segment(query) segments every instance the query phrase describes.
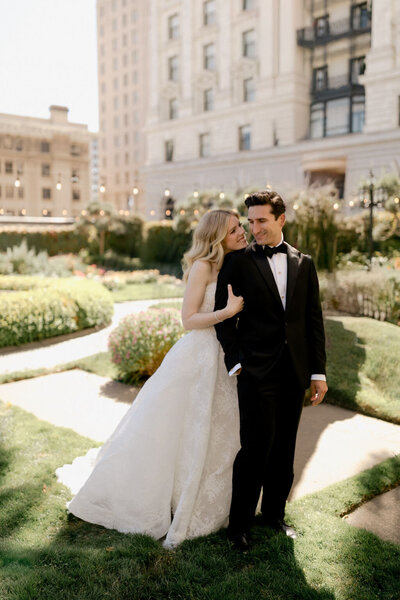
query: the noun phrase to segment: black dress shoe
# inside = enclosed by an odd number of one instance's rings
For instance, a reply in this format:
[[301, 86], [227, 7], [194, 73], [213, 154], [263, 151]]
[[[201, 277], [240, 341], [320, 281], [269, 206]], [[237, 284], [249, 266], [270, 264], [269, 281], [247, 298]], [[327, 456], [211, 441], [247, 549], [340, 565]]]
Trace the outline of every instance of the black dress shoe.
[[299, 536], [298, 535], [295, 529], [287, 524], [284, 520], [267, 521], [263, 520], [263, 524], [269, 527], [278, 532], [283, 532], [288, 537], [295, 539]]
[[228, 533], [228, 538], [231, 542], [235, 549], [243, 553], [248, 552], [250, 548], [249, 537], [247, 533]]

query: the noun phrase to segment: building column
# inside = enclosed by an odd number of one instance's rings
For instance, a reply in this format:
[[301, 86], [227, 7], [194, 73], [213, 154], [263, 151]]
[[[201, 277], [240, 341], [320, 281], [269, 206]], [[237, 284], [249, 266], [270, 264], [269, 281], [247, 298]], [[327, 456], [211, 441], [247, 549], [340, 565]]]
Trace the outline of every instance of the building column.
[[158, 118], [160, 89], [159, 91], [159, 37], [158, 14], [159, 10], [158, 5], [158, 0], [149, 0], [149, 13], [148, 20], [149, 26], [148, 49], [148, 77], [149, 109], [147, 113], [148, 120], [148, 124], [157, 122]]
[[400, 62], [396, 55], [396, 21], [399, 28], [400, 17], [396, 9], [397, 0], [381, 0], [372, 3], [372, 19], [371, 48], [366, 59], [366, 72], [360, 81], [365, 85], [366, 99], [366, 123], [364, 131], [368, 133], [391, 129], [398, 126], [398, 105], [400, 94]]

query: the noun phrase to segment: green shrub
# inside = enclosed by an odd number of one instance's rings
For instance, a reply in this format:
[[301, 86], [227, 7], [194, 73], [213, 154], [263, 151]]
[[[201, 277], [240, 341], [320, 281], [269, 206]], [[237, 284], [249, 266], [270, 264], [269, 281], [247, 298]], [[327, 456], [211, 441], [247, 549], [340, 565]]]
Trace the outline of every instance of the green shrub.
[[159, 263], [167, 263], [176, 265], [180, 265], [184, 252], [186, 252], [190, 245], [192, 237], [191, 231], [178, 231], [174, 229], [172, 223], [165, 224], [157, 223], [148, 224], [146, 239], [141, 251], [141, 257], [145, 265], [153, 265]]
[[179, 311], [172, 309], [152, 309], [145, 312], [129, 315], [122, 320], [115, 330], [109, 336], [109, 346], [112, 356], [112, 360], [117, 366], [120, 374], [124, 381], [132, 382], [144, 376], [151, 376], [160, 365], [165, 355], [169, 350], [184, 333], [181, 323]]
[[370, 271], [342, 270], [330, 275], [320, 275], [320, 284], [323, 308], [327, 310], [332, 310], [344, 312], [358, 316], [367, 316], [375, 319], [387, 321], [396, 324], [400, 323], [400, 272], [378, 267]]
[[11, 247], [20, 245], [23, 240], [26, 240], [28, 247], [38, 251], [46, 250], [50, 257], [60, 254], [77, 253], [83, 248], [88, 247], [88, 241], [87, 237], [72, 229], [64, 230], [56, 230], [34, 231], [25, 230], [20, 232], [14, 231], [8, 231], [3, 228], [0, 234], [0, 252], [4, 252]]
[[108, 291], [98, 282], [67, 279], [0, 277], [0, 311], [0, 347], [22, 344], [28, 342], [56, 336], [90, 327], [99, 327], [110, 323], [113, 312], [113, 301]]

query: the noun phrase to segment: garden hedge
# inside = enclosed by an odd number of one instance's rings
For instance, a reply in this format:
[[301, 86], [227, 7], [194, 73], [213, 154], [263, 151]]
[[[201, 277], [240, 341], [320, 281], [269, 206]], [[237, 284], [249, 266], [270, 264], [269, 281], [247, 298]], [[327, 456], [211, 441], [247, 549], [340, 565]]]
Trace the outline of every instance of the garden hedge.
[[0, 347], [16, 345], [69, 333], [87, 328], [104, 326], [111, 322], [113, 311], [113, 301], [109, 292], [99, 282], [66, 278], [60, 279], [33, 277], [11, 277], [5, 276], [0, 278], [0, 343]]

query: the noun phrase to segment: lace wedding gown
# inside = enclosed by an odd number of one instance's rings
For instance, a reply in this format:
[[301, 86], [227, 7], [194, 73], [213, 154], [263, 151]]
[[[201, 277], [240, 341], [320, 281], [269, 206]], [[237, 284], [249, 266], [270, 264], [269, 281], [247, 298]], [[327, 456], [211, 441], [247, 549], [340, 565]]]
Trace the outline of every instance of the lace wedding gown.
[[[69, 511], [83, 520], [126, 533], [146, 533], [158, 539], [165, 537], [164, 547], [173, 547], [186, 539], [208, 534], [226, 525], [230, 506], [233, 462], [239, 447], [239, 418], [235, 377], [229, 377], [223, 360], [223, 352], [216, 338], [214, 327], [189, 332], [174, 345], [155, 374], [148, 380], [112, 435], [100, 450], [92, 449], [88, 454], [57, 470], [58, 479], [77, 493], [68, 506]], [[200, 312], [211, 312], [213, 308], [216, 283], [207, 286]]]

